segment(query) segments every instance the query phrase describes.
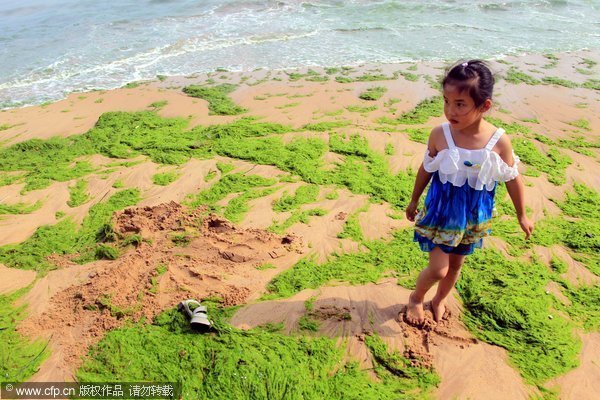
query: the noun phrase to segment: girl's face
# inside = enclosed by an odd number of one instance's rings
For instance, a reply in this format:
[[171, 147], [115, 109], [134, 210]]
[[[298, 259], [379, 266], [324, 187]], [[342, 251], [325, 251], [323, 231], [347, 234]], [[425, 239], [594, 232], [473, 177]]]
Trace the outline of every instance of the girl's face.
[[477, 107], [467, 91], [459, 91], [454, 84], [446, 84], [443, 89], [444, 103], [444, 113], [447, 119], [453, 128], [462, 129], [469, 126], [478, 121], [482, 118], [484, 112], [488, 110], [491, 105], [491, 102], [488, 98], [481, 106]]

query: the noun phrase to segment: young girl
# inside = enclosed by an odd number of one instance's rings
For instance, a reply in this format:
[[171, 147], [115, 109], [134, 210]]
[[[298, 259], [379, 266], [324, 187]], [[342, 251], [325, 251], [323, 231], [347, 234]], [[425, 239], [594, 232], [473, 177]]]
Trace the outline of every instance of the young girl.
[[[445, 312], [445, 301], [458, 278], [465, 256], [482, 246], [482, 238], [490, 234], [496, 182], [505, 182], [521, 227], [528, 240], [533, 230], [533, 223], [526, 217], [524, 201], [524, 187], [517, 169], [519, 159], [513, 152], [509, 138], [499, 129], [483, 119], [483, 114], [491, 108], [494, 79], [488, 67], [481, 60], [472, 60], [453, 66], [443, 79], [444, 113], [448, 121], [431, 131], [424, 160], [417, 174], [411, 201], [406, 210], [406, 216], [411, 222], [416, 220], [414, 237], [423, 251], [429, 252], [429, 265], [419, 275], [415, 289], [410, 295], [406, 318], [410, 323], [421, 324], [424, 320], [423, 302], [425, 294], [438, 281], [437, 293], [430, 303], [435, 322], [439, 322]], [[431, 179], [431, 184], [422, 210], [417, 210], [419, 198]]]

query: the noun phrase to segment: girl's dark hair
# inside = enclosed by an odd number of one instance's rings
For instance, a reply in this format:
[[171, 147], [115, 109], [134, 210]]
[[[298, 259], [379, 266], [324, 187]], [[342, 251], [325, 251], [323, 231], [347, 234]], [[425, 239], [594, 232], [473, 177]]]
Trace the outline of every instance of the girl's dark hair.
[[467, 91], [474, 101], [476, 107], [480, 106], [488, 99], [492, 99], [493, 90], [493, 86], [495, 82], [493, 75], [489, 68], [483, 60], [470, 60], [469, 61], [459, 62], [446, 71], [445, 77], [442, 82], [442, 88], [447, 84], [454, 85], [460, 92]]

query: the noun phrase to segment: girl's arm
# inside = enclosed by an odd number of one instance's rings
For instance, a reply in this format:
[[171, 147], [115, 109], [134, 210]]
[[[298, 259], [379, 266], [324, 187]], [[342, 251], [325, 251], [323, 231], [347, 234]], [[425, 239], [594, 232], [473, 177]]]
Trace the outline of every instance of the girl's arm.
[[[525, 240], [529, 239], [533, 231], [534, 227], [533, 223], [528, 218], [526, 214], [525, 204], [524, 185], [521, 176], [517, 175], [515, 179], [505, 182], [507, 190], [515, 209], [519, 223], [526, 236]], [[506, 135], [503, 135], [498, 144], [499, 154], [502, 159], [510, 166], [514, 165], [513, 150], [510, 141]]]
[[[406, 210], [406, 216], [409, 221], [413, 222], [418, 211], [417, 209], [420, 197], [430, 181], [432, 174], [425, 171], [422, 162], [418, 170], [410, 202]], [[430, 134], [427, 145], [430, 157], [435, 157], [438, 152], [438, 148], [440, 140], [440, 137], [443, 137], [443, 132], [441, 126], [434, 128]]]
[[513, 203], [521, 229], [525, 232], [526, 237], [525, 240], [529, 239], [534, 228], [533, 223], [527, 218], [525, 209], [524, 198], [524, 186], [520, 174], [514, 179], [505, 183], [510, 197]]
[[416, 175], [416, 177], [412, 195], [411, 200], [406, 210], [406, 216], [409, 221], [413, 222], [418, 211], [417, 208], [420, 197], [430, 180], [432, 174], [425, 171], [422, 163]]

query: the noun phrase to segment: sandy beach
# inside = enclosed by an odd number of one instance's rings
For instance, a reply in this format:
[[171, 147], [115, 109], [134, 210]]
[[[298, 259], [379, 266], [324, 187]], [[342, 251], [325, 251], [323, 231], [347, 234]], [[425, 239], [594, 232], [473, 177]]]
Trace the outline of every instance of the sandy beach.
[[[436, 325], [427, 310], [427, 326], [421, 329], [409, 325], [399, 316], [426, 257], [410, 239], [411, 223], [404, 218], [405, 186], [411, 191], [415, 172], [421, 165], [428, 131], [445, 120], [439, 107], [415, 123], [406, 123], [411, 111], [440, 94], [436, 84], [446, 64], [434, 62], [366, 65], [349, 68], [308, 68], [282, 71], [260, 69], [247, 74], [222, 71], [185, 77], [163, 77], [114, 90], [74, 93], [56, 103], [0, 111], [0, 139], [5, 156], [25, 159], [18, 170], [5, 162], [0, 170], [0, 221], [0, 291], [11, 313], [23, 305], [18, 322], [8, 328], [21, 340], [48, 344], [43, 356], [23, 381], [69, 381], [76, 378], [90, 357], [87, 353], [110, 333], [133, 324], [151, 324], [153, 319], [186, 298], [219, 299], [219, 307], [236, 307], [227, 323], [244, 330], [282, 322], [281, 335], [332, 338], [344, 352], [344, 360], [354, 360], [373, 382], [384, 384], [375, 371], [382, 362], [368, 345], [370, 335], [379, 336], [389, 349], [439, 376], [439, 383], [418, 393], [438, 399], [528, 399], [533, 398], [600, 399], [600, 340], [597, 298], [600, 275], [598, 260], [598, 193], [600, 189], [600, 53], [589, 51], [546, 55], [532, 54], [489, 61], [497, 80], [493, 110], [486, 117], [506, 129], [520, 158], [529, 215], [536, 223], [536, 241], [524, 243], [505, 191], [498, 191], [497, 202], [504, 205], [494, 223], [494, 236], [485, 240], [485, 256], [473, 260], [451, 296], [450, 316]], [[554, 372], [535, 373], [541, 364], [527, 363], [542, 353], [525, 354], [485, 330], [475, 311], [475, 301], [467, 296], [482, 278], [474, 264], [499, 265], [492, 253], [508, 264], [525, 265], [510, 278], [535, 285], [518, 292], [507, 286], [494, 301], [507, 305], [512, 299], [545, 296], [544, 330], [560, 320], [570, 347]], [[333, 269], [346, 262], [345, 255], [397, 254], [396, 246], [413, 249], [400, 264], [357, 279], [331, 273], [331, 278], [298, 284], [290, 292], [276, 292], [273, 283], [307, 261]], [[47, 240], [56, 249], [24, 266], [17, 255], [40, 248], [45, 226], [72, 223], [88, 234], [66, 246]], [[215, 115], [208, 100], [188, 95], [182, 89], [191, 85], [211, 86], [234, 84], [227, 98], [246, 111], [236, 115]], [[44, 174], [45, 163], [30, 156], [37, 152], [53, 156], [51, 163], [69, 173]], [[124, 199], [109, 211], [99, 207], [128, 189], [136, 192], [135, 200]], [[202, 130], [210, 126], [231, 126], [244, 117], [249, 131]], [[110, 233], [98, 240], [96, 220], [110, 214]], [[495, 321], [497, 332], [525, 331], [536, 324], [527, 320], [518, 328]], [[136, 115], [121, 128], [105, 116], [113, 112]], [[384, 88], [380, 98], [365, 101], [365, 92], [378, 87]], [[575, 223], [566, 230], [550, 233], [559, 220]], [[88, 135], [87, 141], [73, 141], [63, 149], [58, 141]], [[303, 202], [298, 193], [307, 186], [315, 193]], [[317, 322], [314, 331], [298, 328], [307, 319]], [[67, 149], [77, 145], [87, 149], [70, 158]], [[518, 303], [514, 309], [535, 320]], [[153, 130], [162, 134], [162, 142], [148, 134]], [[252, 175], [255, 183], [238, 183]], [[115, 137], [100, 136], [115, 131]]]

